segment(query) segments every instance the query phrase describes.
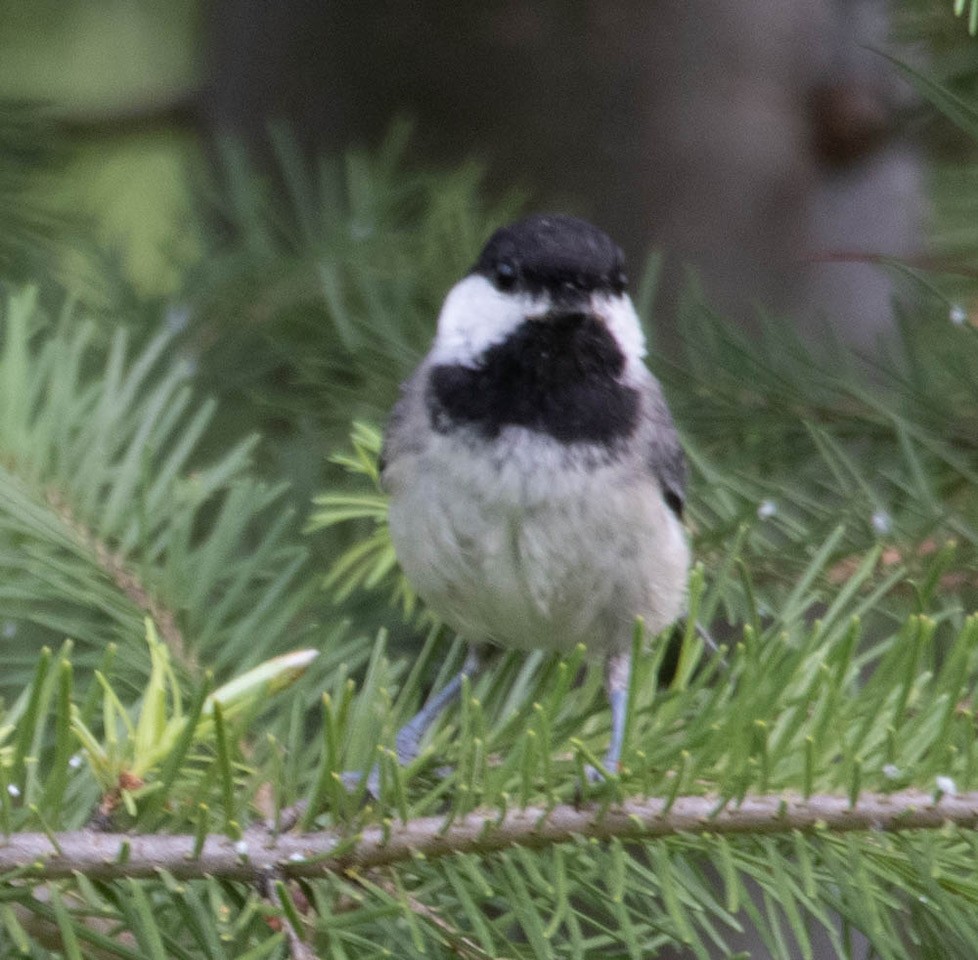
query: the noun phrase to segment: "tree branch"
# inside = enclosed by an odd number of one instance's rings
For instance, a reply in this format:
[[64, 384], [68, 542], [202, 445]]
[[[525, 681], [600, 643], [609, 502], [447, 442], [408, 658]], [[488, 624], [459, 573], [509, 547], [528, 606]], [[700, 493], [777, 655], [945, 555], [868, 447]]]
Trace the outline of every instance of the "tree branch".
[[51, 879], [71, 876], [76, 871], [91, 878], [150, 877], [163, 868], [182, 880], [209, 875], [250, 881], [265, 871], [275, 871], [284, 878], [314, 876], [395, 864], [419, 855], [431, 859], [465, 852], [486, 854], [515, 845], [539, 848], [566, 842], [576, 837], [647, 839], [685, 834], [774, 834], [794, 831], [831, 833], [939, 829], [948, 823], [971, 829], [978, 826], [978, 793], [936, 796], [916, 789], [886, 794], [863, 794], [855, 805], [839, 796], [749, 796], [738, 806], [720, 804], [714, 797], [678, 797], [670, 808], [663, 799], [634, 800], [605, 808], [597, 803], [583, 807], [561, 805], [549, 810], [533, 807], [506, 812], [474, 813], [450, 822], [438, 816], [365, 828], [352, 837], [335, 830], [273, 837], [263, 830], [251, 830], [238, 842], [225, 837], [209, 837], [196, 857], [193, 835], [133, 835], [100, 833], [88, 830], [49, 835], [42, 833], [11, 834], [0, 846], [0, 871], [17, 870], [19, 875]]

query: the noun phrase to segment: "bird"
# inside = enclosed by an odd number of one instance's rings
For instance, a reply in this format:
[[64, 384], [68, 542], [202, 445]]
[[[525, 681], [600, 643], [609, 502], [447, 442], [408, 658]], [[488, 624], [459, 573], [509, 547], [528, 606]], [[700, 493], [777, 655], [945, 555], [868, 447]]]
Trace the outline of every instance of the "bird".
[[567, 654], [582, 643], [590, 660], [602, 659], [612, 730], [601, 772], [588, 768], [589, 779], [617, 773], [621, 757], [635, 624], [640, 617], [650, 636], [666, 629], [683, 614], [691, 552], [683, 521], [687, 471], [685, 456], [660, 385], [646, 365], [646, 340], [628, 290], [623, 252], [607, 234], [586, 220], [562, 214], [533, 214], [493, 232], [471, 270], [446, 294], [430, 351], [402, 387], [385, 429], [380, 460], [381, 485], [389, 497], [389, 531], [402, 572], [433, 613], [470, 643], [469, 653], [460, 671], [396, 733], [396, 760], [405, 765], [417, 756], [426, 730], [483, 666], [487, 646]]

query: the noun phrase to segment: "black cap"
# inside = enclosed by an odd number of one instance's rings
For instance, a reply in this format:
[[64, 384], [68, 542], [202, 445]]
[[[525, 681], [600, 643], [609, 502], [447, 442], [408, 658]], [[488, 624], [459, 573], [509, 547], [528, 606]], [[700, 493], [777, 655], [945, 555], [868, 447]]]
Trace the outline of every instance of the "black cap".
[[499, 290], [535, 293], [547, 292], [557, 298], [596, 291], [622, 293], [627, 285], [622, 251], [603, 231], [582, 219], [558, 214], [541, 214], [528, 217], [496, 231], [486, 244], [472, 272], [487, 277]]

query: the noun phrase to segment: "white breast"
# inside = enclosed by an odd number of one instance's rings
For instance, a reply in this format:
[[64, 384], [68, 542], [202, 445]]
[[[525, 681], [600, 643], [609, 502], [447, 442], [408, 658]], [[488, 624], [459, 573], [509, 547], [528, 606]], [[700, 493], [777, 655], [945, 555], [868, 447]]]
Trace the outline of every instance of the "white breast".
[[652, 476], [542, 439], [521, 428], [507, 428], [496, 443], [474, 450], [451, 436], [436, 436], [422, 453], [404, 455], [385, 477], [391, 491], [390, 532], [405, 573], [435, 612], [471, 641], [487, 640], [521, 649], [546, 648], [568, 651], [581, 641], [596, 655], [628, 646], [636, 616], [643, 617], [650, 632], [661, 630], [682, 613], [689, 554], [682, 526], [665, 504]]

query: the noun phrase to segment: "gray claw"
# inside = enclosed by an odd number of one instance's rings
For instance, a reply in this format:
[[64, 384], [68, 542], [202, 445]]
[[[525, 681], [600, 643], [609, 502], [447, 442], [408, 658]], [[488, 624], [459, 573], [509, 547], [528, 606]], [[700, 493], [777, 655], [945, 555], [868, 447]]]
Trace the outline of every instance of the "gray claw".
[[[379, 766], [375, 765], [366, 777], [366, 796], [373, 800], [379, 799], [380, 791], [380, 775]], [[359, 790], [364, 781], [364, 773], [359, 771], [345, 771], [340, 774], [340, 779], [348, 792], [352, 793]]]
[[606, 782], [606, 777], [595, 765], [587, 764], [584, 769], [584, 777], [589, 785], [597, 785]]

